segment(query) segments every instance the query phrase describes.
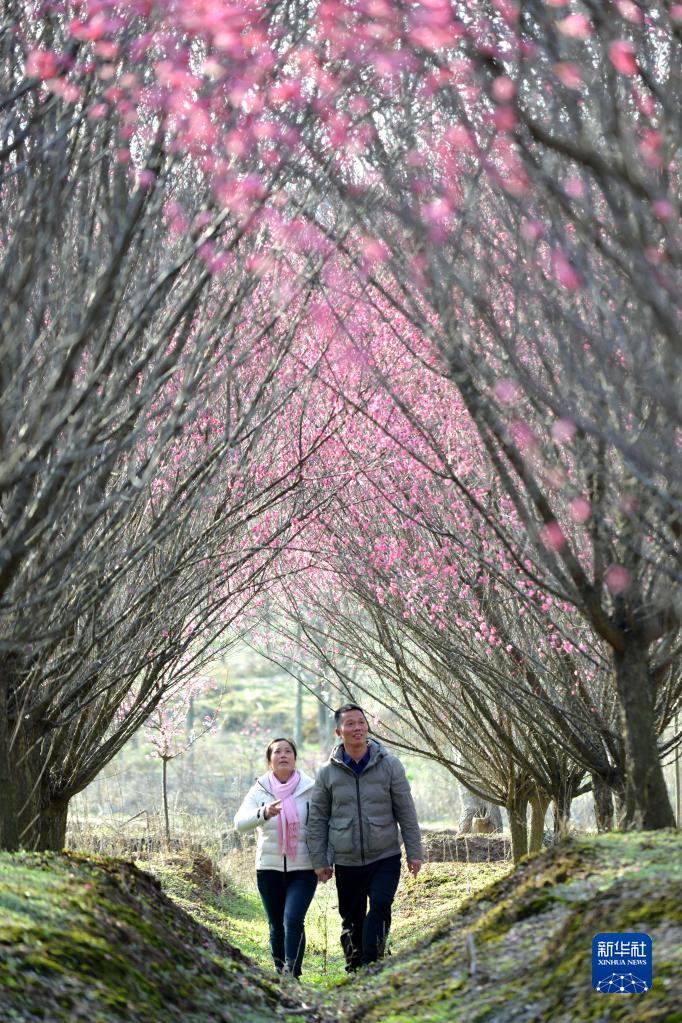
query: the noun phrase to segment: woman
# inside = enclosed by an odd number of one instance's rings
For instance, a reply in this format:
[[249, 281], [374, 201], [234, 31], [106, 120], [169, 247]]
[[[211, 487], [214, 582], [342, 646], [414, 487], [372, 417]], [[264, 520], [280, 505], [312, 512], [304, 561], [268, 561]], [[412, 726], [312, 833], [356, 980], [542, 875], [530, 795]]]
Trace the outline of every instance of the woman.
[[259, 828], [256, 857], [257, 885], [269, 922], [271, 952], [278, 973], [300, 977], [305, 945], [304, 920], [318, 881], [309, 857], [306, 841], [310, 797], [315, 780], [296, 770], [297, 751], [294, 741], [284, 738], [272, 739], [266, 750], [267, 772], [257, 780], [247, 794], [234, 819], [235, 828], [241, 832]]

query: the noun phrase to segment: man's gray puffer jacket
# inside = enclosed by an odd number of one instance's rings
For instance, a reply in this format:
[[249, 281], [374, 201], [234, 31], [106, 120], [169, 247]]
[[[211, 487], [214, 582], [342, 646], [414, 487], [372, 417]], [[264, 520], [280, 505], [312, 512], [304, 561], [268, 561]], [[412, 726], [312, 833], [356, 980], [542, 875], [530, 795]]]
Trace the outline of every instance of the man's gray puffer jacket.
[[317, 870], [335, 863], [345, 866], [357, 866], [400, 853], [398, 830], [399, 823], [408, 859], [424, 859], [416, 810], [402, 763], [375, 739], [369, 739], [370, 761], [359, 776], [343, 762], [340, 744], [334, 748], [329, 759], [319, 770], [311, 799], [307, 838], [312, 865]]

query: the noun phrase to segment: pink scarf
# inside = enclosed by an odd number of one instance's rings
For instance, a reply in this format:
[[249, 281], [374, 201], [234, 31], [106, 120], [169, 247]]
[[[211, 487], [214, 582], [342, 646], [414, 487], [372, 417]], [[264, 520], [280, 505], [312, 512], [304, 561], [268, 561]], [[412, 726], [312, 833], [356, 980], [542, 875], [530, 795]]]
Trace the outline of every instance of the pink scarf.
[[293, 795], [300, 783], [300, 774], [296, 769], [290, 778], [285, 784], [278, 781], [273, 772], [269, 772], [269, 780], [272, 793], [282, 801], [282, 808], [277, 818], [278, 824], [278, 844], [279, 852], [294, 861], [297, 855], [300, 824], [297, 806]]

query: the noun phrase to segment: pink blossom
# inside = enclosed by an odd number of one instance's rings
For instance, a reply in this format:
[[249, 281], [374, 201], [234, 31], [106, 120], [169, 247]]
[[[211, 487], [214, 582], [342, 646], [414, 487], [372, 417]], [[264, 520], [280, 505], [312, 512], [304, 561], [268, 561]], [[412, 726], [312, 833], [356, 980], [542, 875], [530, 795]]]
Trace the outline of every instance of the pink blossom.
[[584, 523], [590, 516], [592, 508], [590, 503], [585, 497], [577, 497], [572, 500], [569, 505], [569, 513], [572, 519], [579, 523]]
[[574, 39], [583, 40], [589, 37], [592, 32], [592, 24], [585, 14], [573, 13], [557, 22], [557, 28], [561, 34]]
[[60, 67], [60, 61], [57, 55], [51, 51], [47, 51], [36, 49], [32, 49], [28, 54], [26, 62], [26, 75], [43, 80], [55, 77], [59, 73]]
[[566, 180], [565, 189], [566, 195], [574, 199], [580, 199], [584, 197], [585, 191], [583, 182], [577, 175], [573, 175]]
[[67, 103], [76, 103], [81, 96], [81, 91], [78, 86], [61, 78], [50, 78], [46, 83], [48, 88], [53, 94], [58, 95]]
[[525, 241], [534, 242], [540, 239], [544, 234], [544, 226], [539, 220], [526, 220], [521, 225], [520, 232]]
[[452, 208], [447, 199], [437, 198], [421, 205], [421, 215], [428, 229], [428, 238], [435, 242], [442, 242], [447, 238], [450, 228]]
[[660, 266], [665, 260], [665, 252], [650, 246], [647, 246], [643, 251], [645, 258], [650, 265], [655, 266]]
[[584, 84], [584, 79], [582, 73], [575, 64], [568, 62], [559, 62], [554, 65], [554, 72], [565, 87], [572, 90], [579, 90]]
[[497, 102], [506, 103], [510, 102], [516, 94], [516, 84], [506, 75], [501, 75], [495, 79], [492, 85], [492, 96]]
[[643, 15], [641, 10], [633, 0], [615, 0], [616, 7], [623, 18], [633, 24], [641, 25], [643, 22]]
[[610, 592], [615, 595], [621, 594], [628, 590], [631, 584], [631, 574], [625, 566], [614, 564], [609, 567], [605, 574], [605, 583]]
[[370, 267], [375, 264], [385, 262], [388, 257], [388, 251], [384, 243], [378, 239], [369, 237], [361, 240], [361, 251], [366, 265]]
[[517, 125], [518, 120], [515, 110], [510, 106], [503, 106], [494, 111], [493, 118], [493, 122], [498, 130], [505, 132], [507, 131], [512, 132]]
[[640, 150], [644, 160], [647, 165], [654, 168], [660, 167], [662, 162], [660, 152], [663, 140], [661, 134], [658, 130], [650, 128], [644, 132], [640, 143]]
[[151, 170], [147, 168], [143, 168], [138, 173], [137, 179], [140, 187], [144, 189], [148, 188], [153, 184], [156, 179], [156, 174]]
[[558, 522], [552, 521], [543, 526], [541, 532], [542, 543], [550, 550], [555, 551], [561, 550], [566, 545], [566, 538]]
[[581, 278], [563, 249], [558, 248], [554, 250], [552, 258], [554, 276], [557, 281], [566, 289], [570, 291], [578, 290], [582, 285]]
[[105, 60], [109, 61], [116, 57], [119, 51], [119, 47], [118, 44], [112, 41], [105, 41], [103, 40], [96, 43], [93, 49], [96, 55]]
[[94, 105], [87, 110], [87, 117], [91, 120], [96, 120], [101, 118], [107, 114], [109, 108], [107, 104], [103, 102]]
[[524, 420], [515, 420], [511, 425], [510, 430], [512, 438], [519, 451], [523, 454], [530, 453], [537, 448], [537, 439], [533, 430]]
[[639, 111], [645, 116], [649, 118], [653, 116], [655, 112], [655, 103], [653, 98], [650, 93], [644, 93], [635, 88], [633, 91], [633, 97]]
[[561, 418], [553, 423], [551, 430], [552, 436], [555, 441], [560, 444], [566, 444], [572, 441], [576, 432], [576, 425], [572, 420]]
[[75, 38], [84, 41], [95, 41], [100, 39], [107, 33], [107, 25], [103, 13], [98, 13], [84, 22], [76, 19], [71, 21], [69, 25], [69, 32]]
[[522, 392], [520, 386], [517, 381], [510, 378], [503, 378], [495, 384], [494, 392], [496, 397], [500, 403], [505, 405], [512, 404], [520, 398]]
[[670, 201], [666, 199], [658, 199], [653, 202], [652, 209], [656, 217], [660, 220], [665, 221], [670, 220], [674, 217], [675, 213], [674, 207]]
[[626, 40], [620, 39], [611, 43], [608, 49], [609, 58], [617, 71], [625, 75], [630, 76], [635, 75], [638, 69], [635, 57], [635, 50], [633, 44]]

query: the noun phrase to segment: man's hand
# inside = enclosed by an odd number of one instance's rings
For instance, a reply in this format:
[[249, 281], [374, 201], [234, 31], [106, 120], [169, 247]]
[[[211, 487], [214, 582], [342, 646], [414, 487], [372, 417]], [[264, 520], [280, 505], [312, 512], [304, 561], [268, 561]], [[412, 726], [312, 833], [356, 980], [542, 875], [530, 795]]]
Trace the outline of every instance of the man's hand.
[[332, 877], [333, 871], [331, 867], [325, 867], [314, 870], [319, 880], [322, 883], [326, 883]]
[[416, 877], [420, 870], [422, 866], [423, 862], [421, 859], [408, 859], [407, 864], [408, 870]]
[[278, 815], [281, 811], [282, 807], [282, 800], [277, 800], [265, 807], [263, 814], [264, 819], [267, 820], [274, 816]]

